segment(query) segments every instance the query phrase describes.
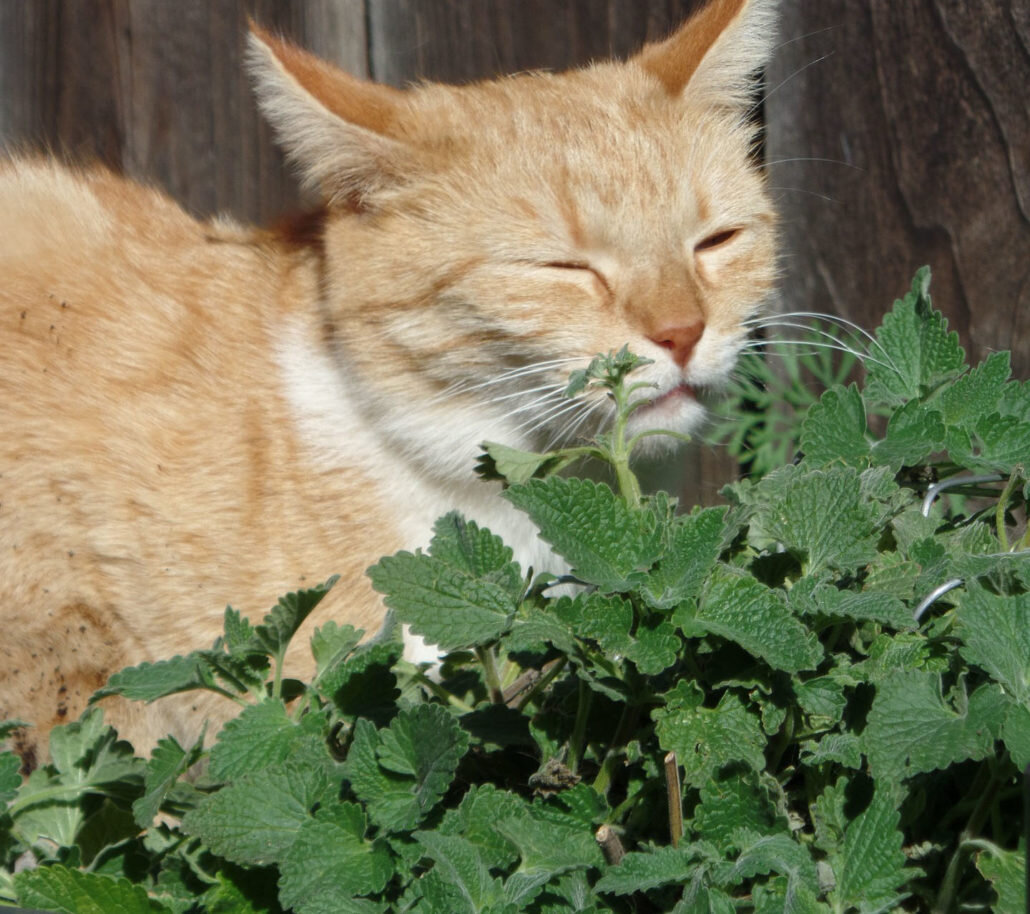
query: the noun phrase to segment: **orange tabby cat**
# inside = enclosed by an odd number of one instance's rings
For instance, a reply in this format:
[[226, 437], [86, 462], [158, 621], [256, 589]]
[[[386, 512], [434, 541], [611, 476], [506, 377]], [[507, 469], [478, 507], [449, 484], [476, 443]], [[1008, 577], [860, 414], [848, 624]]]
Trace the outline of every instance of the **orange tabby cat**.
[[[768, 295], [774, 279], [774, 215], [752, 153], [749, 78], [771, 50], [775, 0], [714, 0], [673, 35], [624, 63], [604, 63], [562, 74], [533, 73], [459, 88], [429, 84], [403, 91], [361, 81], [256, 28], [251, 37], [251, 61], [261, 107], [308, 181], [321, 191], [325, 209], [303, 238], [255, 231], [220, 220], [200, 224], [160, 193], [98, 169], [72, 170], [42, 159], [0, 163], [0, 592], [2, 615], [0, 714], [35, 722], [20, 748], [30, 762], [48, 728], [78, 715], [92, 691], [122, 666], [209, 646], [219, 633], [226, 603], [258, 616], [282, 593], [340, 572], [343, 578], [306, 628], [332, 618], [375, 631], [385, 611], [362, 573], [378, 556], [425, 542], [435, 517], [455, 507], [504, 536], [524, 564], [554, 567], [526, 521], [471, 474], [478, 443], [487, 438], [530, 449], [588, 431], [604, 418], [605, 402], [589, 415], [559, 394], [570, 370], [623, 343], [656, 361], [644, 371], [656, 388], [635, 422], [687, 432], [703, 414], [694, 391], [726, 380], [744, 337], [743, 323]], [[146, 707], [109, 701], [107, 718], [140, 747], [168, 732], [196, 733], [201, 716], [225, 711], [188, 695]], [[303, 676], [307, 640], [300, 636], [292, 672]]]

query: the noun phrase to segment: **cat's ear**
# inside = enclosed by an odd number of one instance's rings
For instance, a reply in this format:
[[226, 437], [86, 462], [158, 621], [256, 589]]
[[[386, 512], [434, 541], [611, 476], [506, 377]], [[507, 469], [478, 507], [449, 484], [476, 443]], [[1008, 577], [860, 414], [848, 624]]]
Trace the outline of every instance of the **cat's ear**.
[[395, 182], [411, 167], [411, 151], [399, 136], [398, 124], [403, 116], [406, 92], [357, 78], [278, 37], [251, 21], [247, 57], [260, 107], [290, 158], [299, 165], [306, 183], [319, 188], [328, 201], [364, 202], [378, 190]]
[[710, 0], [707, 4], [667, 39], [646, 46], [634, 59], [661, 82], [670, 94], [679, 95], [688, 90], [691, 98], [716, 104], [746, 104], [751, 90], [749, 78], [767, 62], [774, 45], [777, 0]]

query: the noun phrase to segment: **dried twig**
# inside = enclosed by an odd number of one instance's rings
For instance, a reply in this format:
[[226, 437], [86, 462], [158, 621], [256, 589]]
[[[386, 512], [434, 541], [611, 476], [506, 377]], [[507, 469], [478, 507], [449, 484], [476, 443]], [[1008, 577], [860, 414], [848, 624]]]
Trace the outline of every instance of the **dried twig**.
[[618, 864], [625, 855], [625, 851], [617, 834], [608, 824], [600, 826], [595, 834], [595, 838], [607, 862], [612, 865]]
[[671, 751], [665, 756], [664, 764], [667, 793], [669, 827], [671, 843], [674, 848], [678, 846], [683, 829], [681, 788], [676, 753]]

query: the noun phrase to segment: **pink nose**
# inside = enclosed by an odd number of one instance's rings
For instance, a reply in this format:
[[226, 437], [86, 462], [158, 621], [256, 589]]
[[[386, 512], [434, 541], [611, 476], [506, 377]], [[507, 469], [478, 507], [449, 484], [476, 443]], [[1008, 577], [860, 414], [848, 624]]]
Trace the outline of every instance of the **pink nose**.
[[703, 322], [699, 321], [688, 326], [671, 327], [657, 332], [648, 338], [658, 345], [671, 351], [673, 360], [681, 369], [685, 367], [689, 361], [698, 342], [702, 337], [705, 327]]

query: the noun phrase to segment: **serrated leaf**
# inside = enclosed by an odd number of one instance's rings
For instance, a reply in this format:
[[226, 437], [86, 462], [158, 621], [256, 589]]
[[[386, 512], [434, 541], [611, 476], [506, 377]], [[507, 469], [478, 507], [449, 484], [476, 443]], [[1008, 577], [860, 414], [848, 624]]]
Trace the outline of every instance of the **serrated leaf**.
[[1030, 709], [1024, 705], [1011, 702], [1006, 714], [1002, 728], [1002, 738], [1016, 766], [1021, 769], [1025, 769], [1030, 763]]
[[557, 553], [567, 560], [578, 578], [607, 592], [621, 593], [633, 589], [643, 581], [645, 572], [659, 556], [661, 535], [655, 513], [645, 510], [631, 508], [606, 485], [589, 480], [574, 478], [551, 477], [545, 480], [532, 480], [523, 485], [510, 487], [503, 493], [505, 498], [529, 516], [539, 528], [541, 538], [551, 544]]
[[893, 412], [889, 420], [884, 438], [872, 446], [872, 455], [875, 463], [889, 465], [896, 471], [903, 465], [916, 465], [932, 452], [941, 448], [945, 439], [945, 427], [939, 412], [926, 406], [919, 401], [913, 400]]
[[19, 756], [11, 752], [2, 752], [0, 756], [0, 804], [6, 804], [16, 795], [22, 782], [20, 771], [22, 762]]
[[793, 672], [814, 667], [822, 657], [823, 652], [815, 634], [811, 632], [792, 615], [781, 593], [770, 589], [745, 572], [725, 566], [718, 566], [709, 577], [696, 609], [685, 603], [673, 614], [673, 620], [689, 638], [704, 633], [712, 633], [738, 644], [750, 653], [765, 660], [773, 668]]
[[296, 631], [327, 594], [338, 580], [338, 576], [333, 576], [324, 582], [309, 588], [289, 593], [279, 598], [277, 603], [264, 618], [262, 623], [253, 628], [253, 641], [270, 655], [279, 656], [283, 654]]
[[667, 705], [652, 712], [660, 745], [663, 750], [675, 752], [679, 763], [684, 767], [684, 783], [698, 787], [716, 774], [722, 766], [735, 762], [743, 762], [756, 771], [763, 770], [766, 739], [758, 715], [750, 712], [734, 694], [726, 692], [715, 709], [700, 707], [700, 694], [696, 686], [682, 682], [665, 696]]
[[609, 866], [595, 886], [595, 891], [623, 895], [647, 891], [661, 886], [683, 884], [691, 881], [697, 869], [696, 865], [701, 856], [697, 847], [691, 843], [678, 848], [660, 847], [648, 852], [628, 852], [618, 865]]
[[348, 717], [362, 716], [377, 723], [386, 723], [395, 714], [398, 691], [393, 667], [403, 654], [403, 644], [398, 641], [382, 641], [374, 640], [358, 645], [346, 660], [330, 668], [317, 684], [322, 695], [333, 703], [342, 714]]
[[[495, 829], [517, 848], [521, 861], [517, 872], [532, 879], [544, 876], [544, 880], [576, 868], [600, 866], [603, 859], [590, 828], [563, 814], [549, 814], [545, 807], [534, 806], [526, 809], [520, 814], [496, 823]], [[511, 890], [507, 886], [508, 897], [512, 899]]]
[[977, 472], [999, 472], [1007, 476], [1016, 465], [1024, 465], [1030, 452], [1030, 421], [1021, 420], [1013, 416], [994, 413], [980, 418], [969, 432], [952, 429], [947, 441], [949, 456], [955, 463]]
[[729, 768], [724, 773], [705, 782], [700, 789], [700, 803], [695, 809], [691, 830], [714, 844], [724, 853], [737, 846], [733, 842], [734, 835], [740, 828], [759, 834], [773, 833], [779, 826], [785, 828], [787, 823], [778, 814], [767, 788], [763, 787], [756, 772]]
[[863, 912], [885, 910], [884, 906], [897, 903], [906, 897], [898, 892], [918, 871], [905, 869], [907, 859], [903, 849], [903, 836], [899, 828], [900, 816], [891, 790], [884, 784], [877, 784], [872, 800], [869, 805], [845, 830], [839, 853], [830, 856], [837, 886], [830, 896], [841, 911], [853, 905]]
[[1009, 851], [995, 847], [989, 850], [983, 850], [976, 854], [975, 861], [977, 869], [991, 884], [997, 896], [997, 900], [991, 907], [992, 914], [1027, 914], [1027, 897], [1026, 850], [1022, 840], [1018, 851]]
[[513, 560], [512, 550], [498, 537], [485, 528], [481, 528], [473, 521], [466, 521], [459, 512], [451, 512], [435, 521], [433, 535], [429, 548], [430, 555], [474, 577], [483, 578], [505, 587], [516, 600], [521, 597], [523, 586], [521, 569]]
[[959, 696], [960, 707], [954, 706], [944, 699], [940, 674], [909, 670], [891, 674], [877, 684], [877, 693], [861, 738], [873, 775], [879, 779], [896, 779], [941, 768], [967, 759], [980, 760], [991, 753], [994, 741], [989, 722], [1000, 714], [995, 697], [984, 685], [965, 700], [963, 690]]
[[1002, 394], [1011, 373], [1011, 356], [1008, 351], [992, 353], [976, 367], [943, 390], [935, 404], [941, 411], [946, 424], [972, 428], [980, 418], [997, 412]]
[[320, 681], [345, 661], [358, 645], [364, 633], [350, 625], [340, 625], [331, 620], [315, 630], [311, 639], [311, 650], [316, 663], [316, 681]]
[[714, 566], [723, 547], [726, 512], [725, 508], [694, 509], [691, 514], [677, 518], [670, 532], [668, 545], [661, 559], [648, 578], [641, 593], [650, 607], [662, 610], [671, 609], [682, 602], [696, 597], [707, 575]]
[[364, 837], [366, 826], [364, 814], [359, 806], [349, 803], [337, 803], [318, 810], [314, 818], [304, 822], [280, 864], [280, 905], [301, 914], [333, 914], [350, 911], [355, 896], [365, 896], [382, 891], [393, 874], [393, 860], [385, 846], [368, 842]]
[[505, 897], [501, 880], [490, 875], [489, 868], [477, 848], [463, 837], [425, 831], [416, 832], [414, 836], [434, 864], [433, 869], [421, 879], [426, 898], [439, 910], [460, 914], [478, 914], [489, 906], [504, 903]]
[[625, 657], [635, 663], [640, 673], [646, 676], [656, 676], [673, 665], [676, 661], [683, 644], [671, 622], [663, 621], [655, 625], [642, 624], [637, 630], [633, 643], [627, 648]]
[[478, 459], [475, 469], [477, 474], [484, 479], [500, 479], [510, 484], [521, 484], [535, 477], [542, 477], [558, 471], [570, 462], [570, 458], [554, 453], [538, 453], [520, 450], [494, 442], [485, 441], [480, 444], [483, 452]]
[[1030, 704], [1030, 594], [1000, 596], [991, 593], [975, 582], [970, 582], [960, 600], [957, 612], [958, 632], [963, 644], [959, 651], [966, 661], [983, 669], [1021, 703]]
[[151, 826], [169, 792], [180, 776], [199, 759], [202, 749], [200, 741], [187, 752], [172, 736], [159, 740], [144, 771], [144, 794], [133, 802], [132, 810], [135, 821], [143, 829]]
[[124, 879], [115, 879], [57, 865], [22, 871], [13, 877], [19, 904], [26, 907], [64, 914], [159, 914], [170, 910], [147, 896], [145, 889]]
[[859, 737], [851, 733], [827, 733], [818, 740], [809, 740], [801, 743], [802, 759], [807, 766], [815, 766], [828, 762], [836, 763], [846, 768], [859, 769], [862, 765], [862, 751]]
[[838, 387], [825, 391], [819, 401], [808, 409], [801, 426], [800, 446], [807, 462], [814, 467], [832, 464], [842, 464], [862, 468], [869, 464], [870, 445], [867, 439], [867, 423], [863, 399], [856, 386], [852, 384], [846, 388]]
[[527, 803], [520, 797], [512, 793], [500, 790], [491, 784], [481, 784], [473, 787], [465, 796], [457, 809], [448, 810], [438, 830], [445, 834], [461, 835], [478, 848], [488, 866], [492, 868], [507, 868], [517, 859], [518, 853], [514, 845], [496, 830], [495, 823], [528, 813]]
[[594, 592], [587, 594], [580, 594], [573, 598], [561, 597], [549, 606], [550, 611], [560, 619], [579, 638], [595, 641], [606, 654], [624, 654], [632, 644], [631, 630], [634, 618], [633, 607], [626, 599], [618, 596], [607, 596]]
[[930, 277], [929, 269], [924, 267], [915, 276], [911, 289], [885, 317], [876, 334], [879, 345], [876, 350], [876, 360], [867, 361], [866, 397], [897, 407], [908, 400], [924, 397], [940, 382], [957, 374], [964, 367], [965, 355], [959, 343], [957, 333], [949, 332], [943, 316], [932, 308], [928, 292]]
[[755, 490], [755, 496], [760, 498], [753, 527], [757, 523], [763, 533], [803, 560], [806, 573], [815, 574], [825, 569], [850, 570], [871, 561], [877, 556], [876, 543], [881, 509], [863, 493], [863, 480], [855, 469], [848, 467], [835, 467], [807, 472], [797, 467], [789, 466], [767, 476]]
[[294, 841], [301, 827], [311, 819], [312, 808], [331, 797], [331, 784], [324, 769], [309, 764], [288, 762], [242, 777], [234, 783], [204, 798], [198, 807], [188, 812], [183, 819], [183, 830], [188, 834], [201, 838], [213, 852], [236, 863], [266, 865], [278, 861]]
[[917, 627], [911, 611], [898, 597], [888, 592], [844, 590], [820, 582], [813, 578], [807, 577], [798, 581], [790, 591], [789, 604], [801, 615], [821, 615], [835, 619], [848, 619], [858, 622], [877, 622], [898, 630], [910, 630]]
[[96, 692], [90, 700], [94, 702], [110, 695], [121, 695], [130, 700], [150, 702], [169, 695], [194, 689], [215, 687], [214, 680], [202, 658], [203, 652], [195, 652], [185, 656], [178, 655], [167, 660], [147, 662], [120, 670], [112, 675], [105, 686]]
[[401, 712], [386, 729], [377, 731], [365, 720], [356, 721], [354, 738], [345, 766], [345, 774], [358, 796], [368, 804], [373, 820], [388, 830], [412, 829], [436, 804], [450, 785], [458, 765], [469, 744], [469, 737], [452, 716], [439, 705], [424, 704]]
[[733, 862], [716, 867], [712, 876], [713, 882], [724, 887], [736, 886], [758, 875], [777, 873], [790, 877], [794, 881], [813, 890], [819, 889], [815, 864], [808, 851], [788, 834], [781, 832], [773, 834], [759, 834], [746, 829], [738, 829], [734, 837], [734, 842], [741, 850]]
[[383, 595], [384, 601], [410, 629], [446, 652], [488, 643], [504, 634], [510, 627], [519, 601], [505, 585], [479, 578], [438, 558], [420, 553], [400, 552], [384, 558], [367, 570], [374, 588]]
[[231, 780], [284, 761], [306, 740], [319, 740], [320, 721], [315, 715], [308, 715], [301, 726], [290, 720], [282, 700], [271, 698], [245, 708], [237, 717], [227, 722], [218, 735], [218, 739], [210, 753], [210, 775], [218, 780]]

